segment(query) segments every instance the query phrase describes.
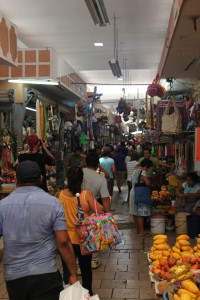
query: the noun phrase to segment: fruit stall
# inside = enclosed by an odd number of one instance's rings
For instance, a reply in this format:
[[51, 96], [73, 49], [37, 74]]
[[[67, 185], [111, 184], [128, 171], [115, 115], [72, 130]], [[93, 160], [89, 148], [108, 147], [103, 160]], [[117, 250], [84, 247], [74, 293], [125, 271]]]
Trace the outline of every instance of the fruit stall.
[[158, 235], [154, 236], [153, 240], [153, 244], [148, 254], [149, 266], [149, 274], [155, 290], [156, 298], [162, 298], [172, 300], [200, 300], [200, 233], [199, 238], [195, 241], [196, 245], [192, 248], [188, 235], [181, 235], [176, 238], [176, 242], [174, 246], [170, 248], [166, 235]]

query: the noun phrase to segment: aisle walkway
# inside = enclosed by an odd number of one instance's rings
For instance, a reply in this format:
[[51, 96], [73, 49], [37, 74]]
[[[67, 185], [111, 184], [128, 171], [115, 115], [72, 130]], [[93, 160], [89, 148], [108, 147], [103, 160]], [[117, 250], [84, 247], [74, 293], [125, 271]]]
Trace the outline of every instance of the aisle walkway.
[[[116, 249], [112, 249], [101, 253], [101, 260], [102, 264], [100, 268], [93, 271], [93, 285], [94, 291], [99, 295], [100, 300], [111, 299], [119, 300], [132, 299], [154, 299], [148, 274], [147, 252], [152, 244], [152, 238], [142, 238], [133, 233], [133, 224], [128, 212], [128, 207], [126, 203], [124, 205], [124, 200], [127, 196], [127, 190], [126, 185], [122, 188], [122, 192], [120, 195], [115, 189], [112, 206], [112, 210], [118, 222], [122, 240], [122, 244], [117, 246]], [[1, 263], [0, 265], [0, 300], [9, 299], [6, 290], [5, 283], [3, 277], [3, 268]], [[174, 233], [169, 238], [170, 242], [174, 241]], [[58, 256], [58, 265], [61, 271], [61, 264]]]

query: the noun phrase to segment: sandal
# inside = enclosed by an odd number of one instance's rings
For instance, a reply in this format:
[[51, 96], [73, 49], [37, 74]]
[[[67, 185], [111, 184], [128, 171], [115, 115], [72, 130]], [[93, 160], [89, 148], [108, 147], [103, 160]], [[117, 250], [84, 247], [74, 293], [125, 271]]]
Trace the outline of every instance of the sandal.
[[148, 232], [144, 233], [143, 235], [139, 234], [141, 237], [151, 237], [153, 235], [150, 233], [146, 233]]

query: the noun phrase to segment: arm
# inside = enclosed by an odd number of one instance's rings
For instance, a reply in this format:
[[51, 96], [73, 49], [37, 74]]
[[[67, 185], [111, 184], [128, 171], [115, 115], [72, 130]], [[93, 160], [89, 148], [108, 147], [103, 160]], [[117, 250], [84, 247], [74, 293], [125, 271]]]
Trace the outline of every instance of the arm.
[[113, 162], [112, 166], [112, 170], [113, 174], [115, 174], [116, 170], [115, 164]]
[[108, 178], [106, 179], [110, 178], [110, 177], [107, 171], [100, 165], [99, 164], [99, 169], [105, 174], [105, 178]]
[[151, 183], [148, 177], [147, 176], [143, 176], [143, 174], [141, 177], [143, 181], [144, 181], [147, 186], [151, 186]]
[[199, 199], [200, 199], [200, 190], [199, 190], [195, 193], [186, 193], [182, 195], [185, 197], [193, 197]]
[[42, 140], [42, 146], [46, 154], [50, 157], [52, 157], [50, 158], [54, 160], [52, 161], [55, 161], [55, 158], [54, 157], [47, 148], [46, 145], [46, 141], [44, 140]]
[[172, 168], [173, 167], [165, 162], [161, 162], [161, 165], [164, 167]]
[[96, 212], [95, 209], [95, 205], [94, 201], [96, 201], [97, 212], [97, 213], [102, 214], [104, 210], [103, 211], [103, 207], [98, 201], [97, 202], [94, 198], [92, 193], [88, 191], [87, 190], [86, 196], [86, 200], [90, 208], [93, 212]]
[[106, 198], [102, 198], [103, 206], [106, 213], [110, 212], [110, 197], [104, 197]]
[[53, 231], [55, 232], [56, 242], [60, 253], [67, 266], [70, 273], [70, 283], [73, 284], [77, 281], [78, 281], [76, 269], [76, 262], [74, 253], [70, 238], [69, 237], [68, 232], [64, 230], [62, 231]]

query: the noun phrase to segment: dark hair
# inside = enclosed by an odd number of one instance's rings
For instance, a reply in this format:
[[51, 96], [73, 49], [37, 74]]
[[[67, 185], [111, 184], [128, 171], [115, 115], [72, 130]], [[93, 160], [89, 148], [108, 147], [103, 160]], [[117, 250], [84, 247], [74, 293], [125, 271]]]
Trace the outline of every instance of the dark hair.
[[131, 154], [131, 160], [134, 161], [134, 160], [137, 161], [139, 157], [138, 153], [135, 151], [134, 150]]
[[99, 164], [99, 157], [97, 153], [95, 152], [89, 152], [87, 156], [86, 157], [86, 163], [87, 167], [88, 167], [92, 168], [97, 169]]
[[41, 170], [37, 162], [27, 160], [25, 161], [21, 161], [23, 162], [19, 163], [16, 169], [16, 171], [17, 185], [26, 186], [31, 186], [29, 185], [36, 186], [40, 186], [41, 184]]
[[82, 168], [78, 167], [70, 167], [67, 173], [68, 189], [72, 192], [75, 197], [76, 193], [81, 193], [81, 187], [83, 179], [83, 172]]
[[199, 178], [196, 172], [190, 172], [188, 173], [187, 173], [186, 177], [190, 177], [194, 183], [198, 183], [199, 179]]
[[82, 152], [82, 148], [78, 146], [75, 148], [75, 152], [78, 151]]
[[102, 152], [102, 157], [104, 157], [109, 156], [111, 151], [110, 148], [111, 147], [103, 147]]
[[151, 149], [147, 148], [144, 148], [143, 151], [149, 151], [150, 154], [152, 152]]
[[121, 146], [125, 146], [125, 141], [121, 141]]
[[145, 158], [141, 161], [140, 166], [143, 167], [149, 168], [153, 166], [153, 162], [149, 159]]

